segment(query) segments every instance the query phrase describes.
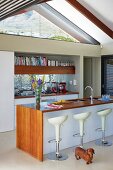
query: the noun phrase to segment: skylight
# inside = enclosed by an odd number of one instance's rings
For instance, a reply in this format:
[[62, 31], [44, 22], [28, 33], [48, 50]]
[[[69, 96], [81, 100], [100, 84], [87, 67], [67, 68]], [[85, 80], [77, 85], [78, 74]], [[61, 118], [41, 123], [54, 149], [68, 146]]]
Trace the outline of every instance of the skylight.
[[78, 11], [68, 3], [68, 0], [51, 0], [53, 1], [49, 1], [46, 3], [36, 4], [25, 10], [26, 12], [22, 14], [13, 16], [6, 19], [0, 22], [0, 33], [11, 34], [41, 38], [60, 40], [74, 42], [78, 42], [88, 44], [100, 44], [97, 38], [101, 36], [102, 38], [104, 33], [90, 21]]
[[78, 42], [77, 40], [55, 25], [42, 16], [37, 12], [33, 10], [34, 11], [29, 11], [25, 13], [18, 15], [13, 16], [1, 21], [0, 24], [0, 33], [10, 34], [17, 35], [29, 36], [33, 37], [44, 38], [60, 40], [76, 42]]
[[79, 27], [80, 28], [84, 30], [86, 30], [86, 29], [91, 31], [93, 30], [90, 24], [90, 27], [87, 27], [87, 25], [89, 25], [91, 21], [90, 21], [77, 10], [73, 7], [65, 0], [54, 0], [52, 1], [48, 1], [47, 4], [48, 4], [56, 10], [63, 15], [73, 23]]
[[97, 41], [97, 43], [91, 43], [94, 44], [98, 44], [98, 42], [106, 42], [106, 41], [108, 38], [108, 37], [104, 32], [88, 19], [83, 15], [75, 8], [71, 6], [68, 2], [68, 0], [67, 1], [65, 0], [51, 0], [53, 1], [48, 1], [47, 4], [48, 4], [56, 10], [63, 15], [74, 24], [79, 27], [79, 28], [83, 30], [95, 40]]

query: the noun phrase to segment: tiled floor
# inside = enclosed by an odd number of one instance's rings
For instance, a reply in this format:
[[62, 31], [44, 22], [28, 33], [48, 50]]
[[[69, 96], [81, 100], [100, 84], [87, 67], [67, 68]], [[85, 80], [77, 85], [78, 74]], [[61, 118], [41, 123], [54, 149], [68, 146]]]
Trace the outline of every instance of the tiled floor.
[[[45, 160], [43, 163], [37, 160], [29, 155], [25, 153], [20, 150], [16, 149], [15, 144], [15, 133], [13, 130], [12, 132], [0, 133], [0, 169], [3, 170], [47, 170], [113, 170], [113, 146], [107, 147], [103, 147], [95, 146], [94, 142], [91, 142], [85, 145], [87, 147], [92, 147], [95, 149], [95, 153], [93, 161], [93, 163], [89, 165], [86, 165], [85, 161], [81, 160], [76, 160], [74, 156], [74, 148], [71, 148], [64, 151], [67, 153], [68, 153], [69, 157], [67, 160], [63, 161], [51, 161], [45, 158]], [[110, 138], [113, 142], [113, 137], [111, 137]]]

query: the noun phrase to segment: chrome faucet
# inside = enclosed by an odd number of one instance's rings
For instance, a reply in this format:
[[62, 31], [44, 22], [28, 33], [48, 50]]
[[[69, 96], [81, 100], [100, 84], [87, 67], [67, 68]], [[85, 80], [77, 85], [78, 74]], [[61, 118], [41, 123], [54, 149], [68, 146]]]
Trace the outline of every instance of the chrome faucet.
[[86, 85], [85, 90], [88, 88], [92, 89], [91, 90], [90, 100], [91, 98], [91, 104], [93, 104], [93, 88], [91, 86], [87, 86]]

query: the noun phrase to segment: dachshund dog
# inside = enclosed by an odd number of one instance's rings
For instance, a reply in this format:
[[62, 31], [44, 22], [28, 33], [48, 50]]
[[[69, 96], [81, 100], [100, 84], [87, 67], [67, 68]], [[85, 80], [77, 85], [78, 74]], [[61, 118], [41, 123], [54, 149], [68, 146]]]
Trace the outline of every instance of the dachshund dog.
[[89, 148], [86, 150], [80, 147], [76, 147], [75, 150], [75, 156], [77, 160], [81, 159], [81, 158], [85, 160], [86, 162], [86, 164], [88, 164], [92, 163], [93, 155], [94, 153], [95, 155], [95, 152], [93, 148]]

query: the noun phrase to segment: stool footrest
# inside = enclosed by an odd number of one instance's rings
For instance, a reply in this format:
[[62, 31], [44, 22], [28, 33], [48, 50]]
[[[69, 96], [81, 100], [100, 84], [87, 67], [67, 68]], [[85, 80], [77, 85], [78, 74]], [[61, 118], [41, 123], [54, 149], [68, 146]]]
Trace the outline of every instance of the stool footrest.
[[48, 141], [48, 143], [52, 143], [56, 141], [55, 139], [52, 139]]
[[[80, 137], [80, 133], [75, 133], [77, 134], [73, 134], [73, 137]], [[85, 134], [86, 133], [83, 133], [83, 137]]]
[[95, 129], [95, 131], [101, 132], [102, 130], [102, 128], [99, 128]]
[[73, 137], [77, 137], [80, 136], [80, 133], [75, 133], [77, 134], [73, 134]]
[[[50, 143], [56, 142], [56, 139], [52, 139], [47, 142]], [[62, 139], [61, 137], [59, 142], [63, 140]]]

